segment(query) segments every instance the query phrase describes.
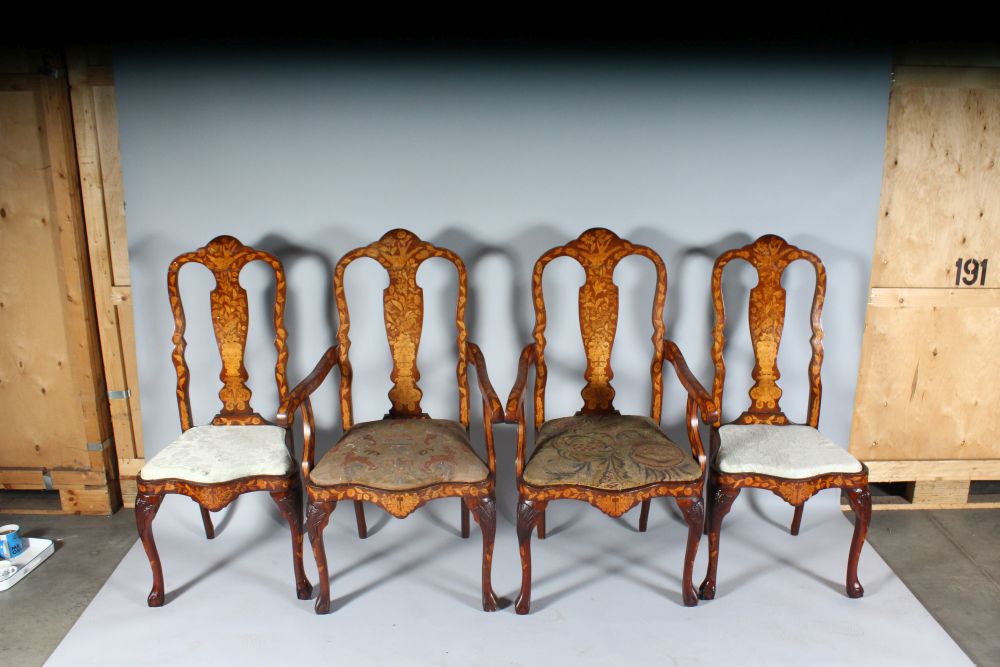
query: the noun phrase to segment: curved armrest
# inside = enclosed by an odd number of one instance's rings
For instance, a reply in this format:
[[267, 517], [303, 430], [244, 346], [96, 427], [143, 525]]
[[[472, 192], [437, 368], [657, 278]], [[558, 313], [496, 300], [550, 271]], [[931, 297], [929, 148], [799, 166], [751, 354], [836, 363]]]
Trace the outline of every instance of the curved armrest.
[[338, 346], [334, 345], [327, 350], [311, 372], [297, 385], [289, 392], [281, 403], [276, 418], [277, 425], [286, 428], [290, 428], [294, 420], [294, 414], [302, 404], [322, 383], [339, 359]]
[[715, 404], [711, 396], [690, 370], [678, 346], [672, 341], [664, 339], [663, 346], [665, 357], [674, 367], [680, 382], [699, 409], [702, 419], [706, 424], [717, 425], [720, 416], [719, 409]]
[[527, 345], [522, 351], [519, 360], [518, 372], [512, 389], [506, 404], [505, 421], [508, 423], [517, 423], [518, 419], [518, 408], [524, 401], [529, 369], [529, 365], [535, 362], [535, 347], [533, 343]]
[[502, 423], [504, 419], [503, 407], [489, 379], [484, 357], [479, 347], [475, 343], [467, 342], [469, 363], [475, 367], [480, 390], [486, 403], [489, 407], [489, 415], [484, 415], [484, 419], [489, 419], [490, 423]]

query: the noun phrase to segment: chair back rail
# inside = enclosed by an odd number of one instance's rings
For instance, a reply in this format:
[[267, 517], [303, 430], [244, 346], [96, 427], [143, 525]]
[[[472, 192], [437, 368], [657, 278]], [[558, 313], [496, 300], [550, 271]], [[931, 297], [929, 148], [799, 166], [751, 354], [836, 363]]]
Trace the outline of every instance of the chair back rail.
[[185, 358], [186, 342], [185, 337], [186, 321], [178, 283], [180, 269], [186, 264], [197, 263], [206, 267], [214, 276], [216, 284], [210, 295], [213, 328], [222, 363], [220, 376], [223, 386], [219, 393], [223, 408], [212, 420], [212, 425], [248, 425], [269, 423], [250, 406], [251, 391], [247, 385], [248, 373], [244, 363], [249, 319], [247, 296], [239, 281], [239, 274], [246, 265], [254, 261], [264, 261], [274, 270], [276, 282], [273, 316], [277, 357], [275, 371], [279, 403], [287, 394], [287, 331], [284, 325], [286, 282], [284, 270], [279, 260], [269, 253], [244, 245], [233, 236], [219, 236], [198, 250], [180, 255], [170, 265], [168, 271], [168, 296], [175, 322], [172, 359], [177, 375], [177, 398], [182, 430], [186, 431], [193, 426], [190, 398], [190, 373]]
[[715, 318], [712, 352], [715, 374], [712, 391], [715, 403], [721, 410], [725, 375], [723, 353], [725, 346], [725, 308], [722, 290], [722, 278], [726, 266], [734, 259], [744, 260], [755, 267], [759, 282], [750, 290], [748, 318], [755, 363], [752, 373], [753, 385], [749, 391], [750, 405], [733, 423], [742, 424], [771, 424], [784, 425], [790, 422], [778, 404], [783, 393], [777, 383], [780, 376], [777, 360], [785, 319], [786, 291], [781, 285], [782, 274], [793, 261], [805, 260], [815, 268], [816, 280], [810, 316], [812, 334], [811, 341], [812, 352], [808, 372], [810, 386], [807, 419], [808, 426], [818, 427], [821, 397], [821, 370], [823, 355], [821, 316], [826, 288], [826, 271], [820, 259], [814, 254], [790, 244], [777, 235], [766, 235], [743, 247], [727, 251], [718, 257], [714, 264], [712, 276], [712, 295]]
[[352, 261], [364, 257], [376, 260], [389, 274], [389, 284], [383, 293], [384, 320], [393, 366], [390, 378], [393, 384], [388, 394], [391, 404], [387, 418], [426, 418], [420, 403], [423, 394], [418, 385], [420, 374], [416, 364], [423, 323], [423, 291], [416, 282], [417, 271], [425, 260], [441, 257], [455, 265], [458, 276], [456, 319], [458, 354], [457, 376], [459, 399], [459, 420], [464, 427], [469, 428], [469, 400], [467, 334], [465, 311], [467, 300], [467, 273], [463, 261], [452, 251], [424, 242], [411, 232], [394, 228], [372, 244], [353, 250], [342, 257], [335, 267], [334, 288], [340, 326], [337, 334], [339, 349], [341, 417], [344, 431], [353, 426], [353, 409], [351, 389], [353, 375], [349, 357], [350, 341], [350, 320], [344, 282], [345, 271]]
[[534, 389], [535, 427], [539, 429], [544, 421], [544, 404], [547, 370], [544, 356], [546, 317], [542, 278], [545, 267], [554, 259], [565, 256], [575, 259], [585, 270], [585, 281], [579, 291], [579, 309], [580, 325], [587, 362], [584, 378], [586, 383], [581, 393], [585, 404], [579, 414], [614, 414], [613, 400], [615, 392], [611, 384], [612, 377], [611, 354], [616, 332], [619, 306], [618, 288], [613, 279], [614, 270], [622, 259], [631, 255], [647, 257], [655, 265], [657, 280], [652, 307], [653, 341], [653, 358], [651, 366], [652, 400], [650, 416], [658, 422], [661, 416], [663, 351], [662, 344], [664, 333], [663, 313], [667, 287], [666, 269], [661, 257], [650, 248], [627, 242], [608, 229], [594, 228], [584, 232], [575, 240], [565, 245], [554, 247], [541, 256], [535, 265], [532, 280], [532, 290], [536, 321], [533, 333], [535, 347], [536, 377]]

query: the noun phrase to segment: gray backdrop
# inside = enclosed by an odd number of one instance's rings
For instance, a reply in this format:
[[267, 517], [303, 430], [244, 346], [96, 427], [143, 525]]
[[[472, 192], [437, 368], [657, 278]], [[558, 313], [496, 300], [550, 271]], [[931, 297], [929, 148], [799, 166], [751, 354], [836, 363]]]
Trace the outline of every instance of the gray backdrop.
[[[345, 252], [399, 226], [461, 254], [470, 270], [469, 337], [483, 348], [494, 386], [505, 401], [533, 322], [529, 290], [532, 263], [549, 247], [566, 242], [590, 226], [604, 226], [660, 252], [668, 267], [667, 328], [706, 387], [710, 382], [710, 266], [716, 255], [771, 231], [819, 254], [828, 268], [822, 430], [847, 446], [881, 179], [890, 70], [889, 52], [817, 57], [789, 53], [768, 58], [683, 56], [649, 61], [592, 58], [500, 60], [303, 55], [261, 58], [213, 53], [170, 54], [120, 48], [115, 57], [146, 453], [153, 455], [179, 433], [170, 356], [172, 325], [164, 281], [170, 259], [225, 233], [279, 255], [289, 275], [290, 381], [300, 380], [334, 339], [336, 322], [331, 289], [332, 267]], [[389, 356], [380, 317], [385, 272], [367, 259], [348, 271], [356, 420], [379, 419], [387, 410]], [[648, 411], [652, 269], [639, 258], [624, 261], [617, 272], [622, 308], [613, 359], [619, 410], [635, 413]], [[579, 409], [584, 360], [574, 302], [583, 271], [565, 258], [550, 265], [545, 282], [550, 314], [548, 416], [568, 415]], [[426, 292], [425, 336], [420, 351], [424, 408], [434, 416], [456, 415], [454, 324], [449, 324], [455, 292], [454, 273], [434, 260], [418, 276]], [[216, 412], [219, 364], [208, 316], [209, 273], [186, 267], [181, 282], [187, 306], [195, 418], [203, 424]], [[812, 272], [803, 264], [785, 276], [790, 303], [780, 360], [785, 409], [793, 419], [804, 420]], [[248, 364], [256, 409], [274, 415], [273, 347], [265, 302], [274, 285], [263, 267], [252, 265], [244, 273], [252, 315]], [[746, 406], [751, 364], [745, 295], [755, 281], [749, 270], [729, 271], [731, 332], [724, 414], [734, 418]], [[334, 377], [313, 399], [326, 447], [339, 425]], [[664, 422], [683, 443], [683, 392], [668, 369]], [[502, 495], [510, 497], [513, 430], [498, 430]]]

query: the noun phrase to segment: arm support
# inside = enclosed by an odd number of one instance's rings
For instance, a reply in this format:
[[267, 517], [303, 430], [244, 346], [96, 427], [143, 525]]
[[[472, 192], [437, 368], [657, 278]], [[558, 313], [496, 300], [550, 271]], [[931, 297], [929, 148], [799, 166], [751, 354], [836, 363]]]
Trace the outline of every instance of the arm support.
[[664, 339], [663, 344], [665, 357], [673, 366], [680, 382], [687, 392], [691, 401], [698, 407], [703, 422], [710, 425], [718, 425], [720, 413], [711, 396], [690, 370], [678, 346], [672, 341]]
[[276, 419], [277, 425], [290, 430], [293, 425], [295, 412], [301, 407], [303, 412], [303, 456], [302, 467], [304, 475], [307, 479], [314, 462], [314, 432], [315, 428], [311, 403], [309, 397], [322, 383], [331, 370], [338, 362], [339, 356], [336, 344], [326, 351], [310, 374], [297, 385], [286, 395], [279, 408]]
[[469, 363], [475, 367], [480, 390], [484, 400], [484, 408], [488, 405], [488, 411], [484, 410], [484, 419], [491, 423], [502, 423], [504, 419], [503, 407], [489, 379], [484, 357], [480, 349], [475, 343], [467, 342]]
[[278, 425], [284, 428], [290, 428], [294, 421], [294, 415], [304, 400], [308, 398], [321, 384], [337, 362], [339, 357], [337, 346], [335, 345], [327, 350], [311, 372], [289, 392], [279, 407], [276, 420]]
[[523, 405], [527, 385], [529, 366], [535, 362], [535, 348], [534, 344], [528, 344], [522, 351], [519, 361], [518, 371], [515, 382], [508, 399], [506, 407], [505, 420], [508, 423], [517, 423], [519, 407]]

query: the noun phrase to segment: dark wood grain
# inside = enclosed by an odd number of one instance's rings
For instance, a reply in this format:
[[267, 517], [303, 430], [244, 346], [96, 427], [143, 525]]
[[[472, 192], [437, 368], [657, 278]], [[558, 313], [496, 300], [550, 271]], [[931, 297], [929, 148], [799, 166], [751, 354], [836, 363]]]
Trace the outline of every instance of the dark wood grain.
[[[193, 427], [190, 399], [190, 373], [185, 357], [187, 343], [185, 339], [186, 321], [179, 288], [179, 269], [190, 263], [202, 264], [212, 272], [217, 284], [210, 294], [212, 322], [222, 363], [220, 399], [223, 407], [210, 423], [214, 425], [251, 426], [270, 423], [250, 406], [251, 393], [247, 385], [248, 375], [244, 361], [249, 318], [246, 293], [239, 281], [240, 272], [249, 262], [260, 261], [270, 266], [275, 276], [275, 297], [273, 315], [277, 356], [275, 372], [279, 401], [287, 400], [289, 392], [286, 373], [288, 357], [287, 334], [284, 324], [286, 282], [283, 268], [279, 260], [269, 253], [246, 246], [232, 236], [219, 236], [197, 251], [180, 255], [170, 265], [168, 272], [168, 295], [175, 322], [172, 359], [177, 375], [176, 393], [182, 432]], [[302, 488], [298, 473], [281, 476], [265, 475], [209, 484], [203, 484], [180, 479], [144, 480], [140, 474], [137, 480], [136, 518], [138, 531], [153, 570], [154, 586], [148, 600], [149, 606], [161, 606], [164, 601], [164, 582], [151, 525], [163, 496], [170, 493], [186, 495], [199, 504], [206, 537], [213, 540], [215, 533], [209, 512], [223, 509], [241, 494], [256, 491], [269, 491], [289, 525], [293, 544], [293, 566], [297, 595], [308, 597], [312, 587], [304, 573], [302, 558]], [[286, 431], [286, 447], [293, 453], [290, 433]]]
[[[814, 267], [816, 281], [810, 315], [812, 353], [808, 369], [809, 391], [807, 410], [807, 425], [817, 429], [822, 396], [821, 371], [823, 356], [823, 333], [821, 318], [826, 289], [826, 269], [816, 255], [792, 245], [776, 235], [766, 235], [743, 247], [725, 252], [715, 260], [712, 276], [712, 296], [715, 315], [712, 351], [714, 365], [713, 400], [716, 406], [721, 406], [726, 369], [723, 357], [726, 324], [722, 280], [725, 268], [732, 260], [741, 259], [752, 265], [758, 274], [758, 284], [750, 291], [748, 317], [755, 364], [752, 373], [753, 385], [749, 392], [751, 404], [732, 424], [767, 424], [781, 427], [791, 423], [779, 406], [783, 394], [777, 383], [781, 376], [777, 366], [777, 358], [785, 319], [786, 293], [781, 284], [782, 273], [793, 261], [804, 260]], [[725, 474], [713, 465], [709, 472], [709, 520], [706, 526], [709, 537], [709, 560], [707, 574], [699, 592], [703, 600], [715, 597], [721, 523], [742, 488], [768, 489], [795, 507], [790, 532], [798, 535], [805, 502], [820, 490], [834, 488], [847, 490], [857, 518], [848, 564], [847, 595], [859, 598], [864, 592], [857, 578], [857, 565], [870, 517], [870, 497], [868, 493], [868, 469], [862, 465], [860, 472], [825, 474], [802, 479], [793, 479], [761, 474]], [[718, 449], [721, 416], [716, 414], [711, 436], [713, 462]]]
[[[534, 342], [525, 347], [520, 355], [516, 380], [506, 404], [505, 420], [518, 426], [515, 466], [519, 495], [517, 529], [522, 568], [522, 586], [515, 610], [524, 615], [530, 610], [531, 567], [531, 532], [536, 526], [544, 536], [544, 508], [550, 500], [571, 499], [587, 502], [609, 515], [618, 517], [641, 502], [640, 531], [646, 531], [650, 501], [653, 497], [676, 497], [689, 523], [702, 516], [694, 534], [689, 530], [682, 587], [685, 604], [697, 604], [691, 577], [693, 564], [704, 522], [703, 487], [706, 459], [698, 430], [699, 411], [708, 419], [716, 419], [717, 411], [711, 395], [689, 370], [676, 344], [664, 340], [663, 314], [667, 287], [666, 268], [661, 258], [652, 249], [623, 240], [609, 230], [597, 228], [585, 231], [578, 239], [547, 251], [536, 262], [532, 277], [532, 294], [535, 313]], [[652, 308], [651, 417], [659, 423], [661, 416], [663, 389], [663, 362], [666, 358], [675, 369], [688, 397], [686, 413], [692, 458], [698, 462], [703, 476], [690, 482], [660, 482], [623, 490], [610, 490], [567, 484], [536, 486], [525, 482], [523, 474], [527, 459], [527, 425], [525, 407], [530, 370], [534, 370], [534, 430], [536, 434], [545, 422], [545, 389], [547, 373], [545, 358], [547, 320], [542, 283], [544, 269], [553, 260], [564, 256], [576, 259], [585, 269], [585, 282], [579, 292], [579, 314], [587, 365], [584, 377], [583, 406], [578, 414], [618, 414], [613, 404], [615, 392], [611, 385], [613, 373], [610, 363], [618, 312], [618, 289], [613, 280], [614, 269], [623, 258], [636, 255], [649, 259], [657, 273]]]
[[[302, 469], [305, 476], [308, 507], [307, 526], [320, 573], [320, 595], [316, 603], [317, 614], [329, 612], [329, 580], [322, 534], [337, 501], [352, 500], [355, 504], [359, 536], [367, 535], [361, 503], [369, 502], [402, 519], [430, 500], [448, 497], [462, 498], [461, 536], [469, 535], [469, 511], [483, 532], [483, 610], [492, 611], [496, 609], [496, 596], [490, 583], [495, 526], [494, 480], [496, 468], [493, 423], [503, 420], [503, 407], [491, 385], [482, 351], [468, 339], [465, 318], [468, 276], [463, 260], [451, 251], [423, 241], [407, 230], [397, 229], [388, 232], [377, 241], [343, 255], [334, 271], [334, 292], [340, 323], [335, 348], [329, 349], [311, 374], [294, 388], [279, 411], [279, 423], [291, 425], [298, 410], [303, 412], [304, 450]], [[459, 361], [456, 372], [459, 398], [459, 422], [467, 432], [470, 426], [470, 394], [468, 366], [474, 367], [482, 397], [484, 437], [486, 441], [488, 477], [479, 483], [442, 482], [414, 489], [390, 490], [355, 484], [321, 485], [309, 477], [315, 463], [314, 424], [309, 396], [318, 388], [335, 365], [339, 368], [341, 417], [344, 433], [354, 426], [352, 389], [353, 369], [350, 360], [351, 324], [345, 287], [345, 273], [350, 264], [360, 258], [374, 259], [388, 272], [389, 284], [383, 293], [384, 323], [393, 366], [390, 376], [389, 409], [385, 419], [426, 419], [430, 416], [423, 412], [417, 357], [423, 326], [423, 293], [415, 279], [422, 262], [436, 258], [450, 262], [456, 269], [458, 285], [454, 325], [456, 329]]]

